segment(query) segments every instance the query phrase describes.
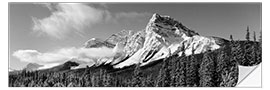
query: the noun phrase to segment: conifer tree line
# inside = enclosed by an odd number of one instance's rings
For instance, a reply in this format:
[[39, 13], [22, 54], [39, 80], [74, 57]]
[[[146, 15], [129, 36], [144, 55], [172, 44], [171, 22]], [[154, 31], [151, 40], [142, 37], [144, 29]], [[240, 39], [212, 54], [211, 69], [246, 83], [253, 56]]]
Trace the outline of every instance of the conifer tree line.
[[93, 71], [90, 67], [72, 72], [67, 71], [55, 72], [47, 72], [35, 71], [29, 72], [25, 71], [15, 74], [9, 74], [9, 86], [12, 87], [232, 87], [236, 86], [238, 79], [238, 65], [248, 66], [252, 66], [261, 63], [262, 55], [262, 41], [261, 34], [258, 42], [256, 39], [256, 34], [257, 33], [253, 32], [253, 40], [250, 39], [249, 27], [246, 34], [246, 40], [234, 40], [232, 35], [229, 36], [231, 40], [227, 42], [229, 44], [221, 46], [222, 47], [218, 49], [213, 51], [209, 50], [204, 53], [199, 54], [195, 54], [195, 50], [196, 49], [192, 48], [192, 55], [187, 56], [183, 51], [181, 56], [174, 54], [171, 56], [164, 59], [159, 63], [154, 66], [146, 68], [140, 67], [140, 64], [135, 65], [129, 72], [111, 72], [106, 69], [102, 68]]

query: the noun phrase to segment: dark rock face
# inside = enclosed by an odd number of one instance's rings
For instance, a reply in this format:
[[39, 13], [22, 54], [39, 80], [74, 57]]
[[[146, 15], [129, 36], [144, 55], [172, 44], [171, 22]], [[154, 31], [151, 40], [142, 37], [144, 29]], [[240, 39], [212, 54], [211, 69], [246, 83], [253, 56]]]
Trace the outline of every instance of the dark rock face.
[[63, 64], [66, 68], [67, 67], [77, 66], [80, 65], [76, 62], [68, 61]]
[[42, 71], [53, 72], [58, 72], [62, 71], [69, 70], [72, 68], [70, 67], [75, 67], [81, 65], [79, 63], [72, 61], [68, 61], [64, 63], [54, 67], [42, 70]]
[[127, 41], [134, 33], [132, 30], [122, 30], [122, 31], [116, 34], [111, 35], [110, 37], [106, 39], [106, 41], [115, 45], [118, 43], [120, 43], [124, 45], [126, 45]]
[[128, 37], [127, 42], [124, 48], [124, 52], [126, 53], [126, 56], [131, 56], [136, 52], [143, 47], [145, 40], [145, 32], [146, 31], [143, 30], [139, 31], [134, 34], [129, 38]]
[[[133, 85], [136, 78], [139, 87], [145, 85], [149, 87], [225, 87], [233, 87], [237, 85], [239, 72], [238, 65], [250, 66], [256, 65], [261, 63], [261, 59], [255, 60], [251, 59], [248, 57], [234, 58], [240, 55], [244, 55], [254, 42], [250, 41], [238, 42], [240, 43], [238, 52], [234, 53], [232, 47], [231, 42], [225, 39], [217, 37], [207, 37], [199, 35], [198, 33], [186, 27], [181, 23], [168, 16], [162, 16], [158, 14], [154, 14], [150, 20], [145, 30], [142, 30], [135, 33], [131, 31], [124, 30], [116, 34], [111, 35], [108, 39], [104, 40], [93, 38], [85, 43], [85, 48], [93, 48], [106, 47], [118, 50], [117, 48], [121, 48], [118, 53], [116, 53], [114, 57], [108, 58], [99, 58], [98, 64], [84, 68], [71, 70], [72, 68], [87, 63], [85, 62], [78, 62], [74, 59], [68, 61], [60, 65], [42, 71], [59, 72], [72, 72], [68, 74], [79, 75], [88, 75], [86, 74], [77, 74], [79, 73], [91, 71], [90, 76], [100, 75], [104, 74], [103, 70], [107, 70], [112, 81], [118, 83], [110, 86], [125, 86], [123, 87], [132, 86], [136, 86], [138, 85]], [[27, 67], [31, 70], [37, 69], [40, 65], [30, 63]], [[55, 86], [61, 86], [58, 82]], [[252, 52], [251, 48], [249, 51]], [[153, 84], [148, 86], [148, 84]], [[126, 83], [131, 82], [133, 83]]]
[[155, 13], [152, 17], [149, 23], [148, 22], [148, 26], [154, 26], [162, 28], [167, 28], [170, 30], [175, 30], [177, 29], [169, 29], [174, 27], [175, 27], [181, 31], [179, 32], [183, 32], [184, 33], [189, 37], [196, 35], [198, 35], [200, 34], [188, 28], [181, 23], [176, 20], [175, 20], [169, 16], [162, 16], [158, 14]]

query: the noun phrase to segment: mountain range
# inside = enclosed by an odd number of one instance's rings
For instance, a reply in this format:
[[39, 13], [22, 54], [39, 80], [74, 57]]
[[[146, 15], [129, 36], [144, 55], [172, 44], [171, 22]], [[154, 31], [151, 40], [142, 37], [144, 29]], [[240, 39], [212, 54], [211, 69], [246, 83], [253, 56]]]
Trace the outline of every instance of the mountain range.
[[121, 68], [130, 66], [139, 63], [143, 66], [155, 61], [157, 61], [176, 54], [180, 57], [184, 51], [186, 55], [191, 55], [192, 49], [194, 50], [196, 54], [202, 53], [208, 50], [215, 50], [226, 44], [227, 40], [221, 38], [215, 37], [207, 37], [200, 35], [196, 32], [188, 28], [181, 23], [169, 16], [164, 16], [157, 14], [153, 14], [152, 18], [149, 21], [145, 29], [137, 32], [134, 32], [130, 30], [124, 30], [116, 34], [114, 34], [107, 39], [106, 40], [102, 40], [94, 38], [86, 42], [85, 48], [89, 48], [98, 46], [101, 47], [106, 47], [114, 49], [118, 53], [115, 57], [111, 58], [101, 58], [97, 61], [96, 65], [100, 65], [105, 64], [111, 65], [115, 68]]
[[47, 86], [72, 86], [75, 82], [77, 86], [106, 86], [127, 87], [131, 86], [166, 87], [170, 86], [177, 87], [194, 87], [198, 86], [203, 87], [210, 87], [214, 86], [223, 87], [235, 87], [239, 81], [238, 78], [242, 78], [239, 65], [246, 66], [253, 66], [261, 63], [261, 42], [246, 40], [231, 41], [221, 38], [213, 36], [204, 36], [185, 26], [180, 22], [169, 16], [156, 14], [153, 15], [144, 29], [136, 32], [132, 30], [123, 30], [118, 33], [113, 34], [106, 39], [92, 38], [85, 42], [83, 49], [89, 49], [104, 48], [112, 50], [113, 55], [95, 58], [89, 58], [92, 62], [81, 61], [80, 58], [73, 58], [57, 65], [53, 67], [43, 68], [48, 66], [33, 63], [29, 63], [22, 71], [18, 70], [12, 70], [9, 74], [10, 86], [17, 86], [26, 85], [31, 86], [36, 85], [27, 81], [32, 79], [32, 82], [39, 82], [40, 85]]
[[[186, 56], [191, 55], [193, 51], [195, 55], [203, 53], [207, 51], [212, 51], [224, 46], [229, 45], [229, 41], [225, 39], [217, 37], [211, 36], [203, 36], [196, 32], [197, 31], [192, 30], [185, 26], [180, 22], [169, 16], [164, 15], [160, 15], [156, 13], [151, 17], [145, 29], [136, 32], [131, 30], [123, 30], [118, 33], [113, 34], [104, 40], [97, 38], [92, 38], [85, 42], [84, 48], [100, 48], [102, 47], [111, 48], [115, 54], [113, 57], [104, 57], [96, 59], [95, 63], [91, 64], [76, 60], [75, 58], [57, 66], [48, 69], [53, 69], [53, 71], [57, 70], [55, 68], [65, 67], [65, 69], [76, 69], [89, 67], [94, 66], [96, 67], [104, 65], [109, 66], [113, 69], [120, 69], [126, 67], [132, 66], [133, 65], [140, 64], [140, 66], [146, 66], [152, 63], [157, 62], [166, 58], [176, 55], [180, 57], [184, 52]], [[29, 63], [25, 68], [25, 70], [30, 71], [38, 70], [43, 66], [33, 63]], [[76, 65], [68, 65], [65, 63], [70, 63], [72, 62], [76, 63]]]

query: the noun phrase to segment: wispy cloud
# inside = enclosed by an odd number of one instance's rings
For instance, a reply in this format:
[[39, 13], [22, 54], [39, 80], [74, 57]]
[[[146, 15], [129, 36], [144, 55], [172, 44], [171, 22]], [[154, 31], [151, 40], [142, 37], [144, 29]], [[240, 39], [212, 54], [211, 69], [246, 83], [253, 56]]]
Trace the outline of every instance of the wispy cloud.
[[46, 5], [52, 13], [51, 16], [42, 19], [38, 19], [33, 17], [33, 24], [34, 22], [33, 30], [36, 32], [44, 33], [48, 35], [59, 39], [64, 38], [64, 37], [72, 32], [73, 33], [82, 34], [84, 28], [86, 27], [90, 27], [95, 24], [101, 21], [104, 17], [104, 13], [106, 13], [106, 11], [97, 9], [97, 8], [87, 6], [87, 5], [76, 3], [66, 3], [64, 4], [60, 3], [55, 5], [47, 4]]
[[112, 13], [109, 11], [105, 9], [98, 8], [92, 7], [92, 6], [79, 3], [61, 3], [53, 4], [49, 3], [51, 4], [44, 4], [44, 6], [48, 8], [52, 13], [50, 16], [42, 19], [38, 19], [34, 17], [32, 19], [34, 25], [33, 26], [33, 31], [41, 34], [45, 34], [52, 37], [59, 39], [63, 39], [64, 38], [71, 33], [75, 33], [81, 36], [84, 31], [84, 28], [88, 27], [90, 28], [94, 25], [101, 22], [107, 21], [111, 21], [126, 18], [124, 19], [132, 18], [130, 19], [139, 18], [150, 14], [148, 13], [128, 12]]
[[53, 65], [57, 63], [61, 63], [74, 58], [77, 60], [85, 62], [94, 62], [92, 61], [102, 57], [113, 57], [115, 54], [115, 52], [113, 52], [113, 49], [105, 47], [97, 48], [78, 48], [72, 47], [70, 48], [65, 48], [49, 52], [42, 53], [36, 50], [19, 50], [14, 52], [13, 55], [15, 57], [24, 62], [33, 63], [37, 63], [43, 65]]

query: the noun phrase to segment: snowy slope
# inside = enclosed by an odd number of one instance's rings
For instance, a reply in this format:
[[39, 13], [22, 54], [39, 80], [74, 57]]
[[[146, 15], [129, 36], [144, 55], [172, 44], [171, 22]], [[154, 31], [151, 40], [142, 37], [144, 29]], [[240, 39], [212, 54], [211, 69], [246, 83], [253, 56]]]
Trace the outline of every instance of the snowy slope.
[[[187, 54], [185, 55], [191, 55], [192, 49], [194, 49], [196, 54], [202, 53], [208, 50], [214, 50], [220, 48], [220, 45], [218, 45], [216, 39], [209, 37], [200, 36], [198, 33], [187, 28], [177, 21], [172, 18], [168, 16], [161, 16], [157, 14], [154, 14], [146, 27], [145, 32], [145, 40], [141, 49], [140, 49], [133, 55], [129, 58], [122, 62], [114, 66], [114, 68], [121, 68], [135, 64], [140, 63], [141, 63], [142, 66], [154, 61], [164, 59], [162, 58], [168, 57], [175, 53], [179, 55], [180, 56], [183, 51]], [[183, 47], [184, 47], [184, 51], [179, 50]]]
[[181, 56], [184, 51], [186, 55], [191, 55], [192, 49], [197, 54], [202, 53], [208, 50], [214, 50], [220, 48], [221, 43], [223, 39], [221, 39], [214, 37], [207, 37], [199, 35], [198, 33], [188, 28], [181, 23], [169, 16], [162, 16], [158, 14], [153, 14], [152, 18], [149, 21], [145, 29], [137, 32], [134, 32], [130, 30], [124, 30], [116, 34], [111, 35], [108, 39], [104, 40], [104, 41], [100, 39], [94, 38], [91, 39], [85, 43], [85, 48], [96, 48], [106, 46], [104, 47], [113, 48], [114, 57], [103, 57], [95, 59], [95, 65], [109, 64], [116, 68], [121, 68], [132, 65], [136, 64], [141, 63], [141, 66], [146, 65], [154, 61], [162, 59], [176, 54]]
[[105, 47], [112, 48], [116, 45], [113, 44], [98, 38], [93, 38], [89, 39], [86, 43], [85, 41], [84, 47], [87, 48], [94, 48]]

